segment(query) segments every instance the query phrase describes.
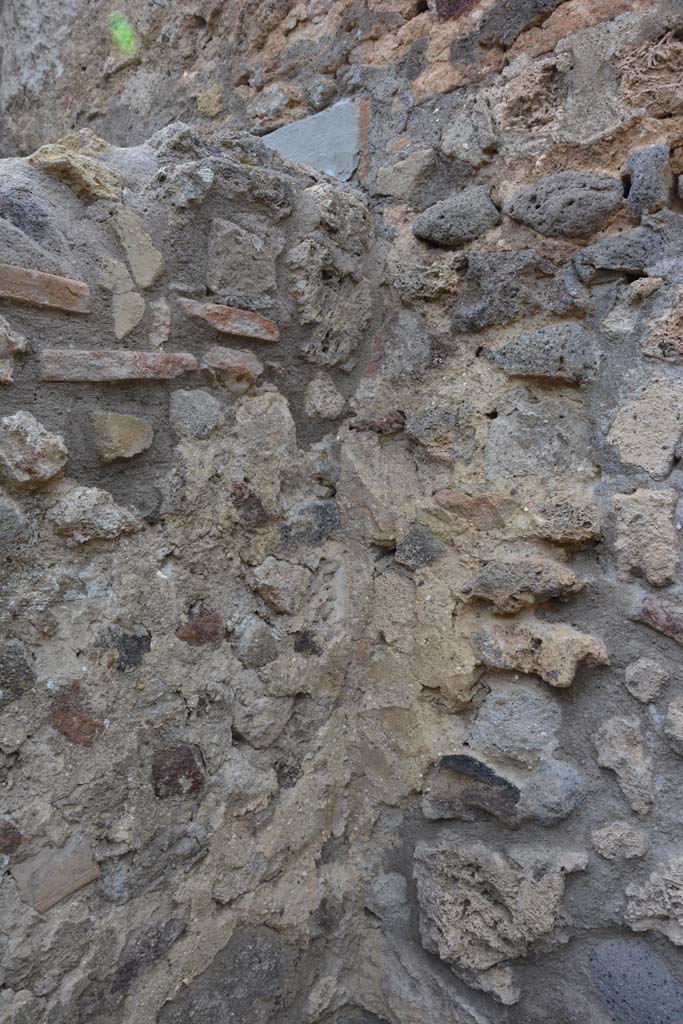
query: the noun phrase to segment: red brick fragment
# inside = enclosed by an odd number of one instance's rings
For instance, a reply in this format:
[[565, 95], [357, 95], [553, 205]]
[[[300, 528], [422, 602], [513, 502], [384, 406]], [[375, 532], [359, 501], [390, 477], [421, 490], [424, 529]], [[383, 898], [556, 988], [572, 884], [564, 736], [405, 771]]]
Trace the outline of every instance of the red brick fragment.
[[182, 309], [190, 316], [204, 320], [217, 330], [224, 334], [269, 342], [279, 342], [279, 330], [275, 322], [257, 313], [250, 311], [224, 305], [200, 303], [189, 299], [180, 299], [179, 303]]
[[53, 275], [8, 264], [0, 264], [0, 297], [40, 307], [52, 308], [75, 313], [88, 313], [90, 309], [90, 291], [86, 282]]
[[91, 716], [83, 704], [80, 697], [80, 687], [78, 683], [74, 683], [70, 689], [59, 694], [55, 699], [51, 715], [51, 725], [70, 741], [86, 747], [91, 746], [97, 736], [104, 731], [104, 724]]
[[225, 626], [222, 616], [218, 612], [206, 610], [190, 616], [190, 620], [176, 631], [177, 638], [191, 645], [197, 645], [209, 643], [219, 643], [225, 635]]
[[182, 743], [174, 747], [158, 751], [154, 755], [152, 763], [152, 783], [156, 796], [162, 799], [174, 796], [186, 796], [198, 791], [204, 786], [204, 772], [200, 748], [195, 745]]
[[41, 374], [43, 381], [56, 381], [105, 382], [129, 380], [159, 380], [170, 379], [197, 369], [197, 362], [194, 356], [187, 353], [167, 353], [142, 351], [108, 350], [45, 349], [40, 354]]

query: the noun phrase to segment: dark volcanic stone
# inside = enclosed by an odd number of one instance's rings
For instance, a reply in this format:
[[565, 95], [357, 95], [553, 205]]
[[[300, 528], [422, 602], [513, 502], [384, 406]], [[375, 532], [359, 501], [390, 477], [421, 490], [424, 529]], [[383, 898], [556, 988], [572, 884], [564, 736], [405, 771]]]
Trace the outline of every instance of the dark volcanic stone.
[[156, 752], [152, 764], [152, 780], [155, 794], [162, 799], [174, 796], [185, 796], [198, 792], [204, 786], [204, 775], [203, 764], [199, 748], [193, 744], [182, 743], [174, 747]]
[[[505, 50], [510, 48], [517, 38], [526, 28], [543, 22], [565, 0], [500, 0], [496, 4], [483, 14], [478, 28], [462, 38], [457, 38], [452, 44], [450, 58], [453, 64], [475, 62], [480, 56], [480, 48], [487, 50], [496, 47]], [[446, 0], [450, 4], [455, 0]], [[458, 10], [457, 14], [465, 12]]]
[[504, 209], [508, 216], [529, 226], [544, 235], [568, 237], [587, 236], [602, 228], [623, 203], [623, 186], [620, 180], [586, 171], [564, 171], [541, 179], [532, 186], [519, 192], [506, 203]]
[[597, 369], [599, 357], [598, 336], [576, 323], [565, 323], [541, 328], [537, 331], [514, 338], [498, 350], [484, 352], [486, 356], [493, 363], [512, 375], [549, 378], [578, 383], [592, 379]]
[[47, 236], [49, 218], [45, 209], [33, 199], [14, 192], [7, 192], [0, 195], [0, 219], [8, 221], [25, 234], [38, 242]]
[[473, 186], [428, 208], [415, 219], [413, 226], [413, 234], [422, 240], [444, 247], [454, 247], [476, 238], [500, 222], [500, 213], [491, 199], [489, 190], [483, 186]]
[[4, 817], [0, 819], [0, 855], [9, 855], [15, 852], [19, 848], [22, 839], [22, 835], [19, 829], [11, 819]]
[[287, 973], [293, 960], [293, 955], [276, 932], [264, 927], [237, 929], [228, 943], [216, 956], [208, 968], [188, 986], [183, 986], [176, 998], [161, 1009], [158, 1015], [158, 1024], [247, 1024], [264, 1024], [281, 1019]]
[[644, 275], [647, 267], [656, 263], [663, 253], [665, 246], [664, 240], [658, 232], [646, 227], [640, 227], [599, 240], [576, 253], [572, 260], [579, 279], [583, 282], [590, 285], [616, 279], [622, 275], [635, 278]]
[[429, 528], [421, 524], [413, 524], [403, 539], [397, 546], [395, 554], [396, 561], [411, 569], [417, 569], [428, 565], [435, 561], [445, 550], [444, 545], [437, 539]]
[[130, 631], [123, 630], [116, 625], [110, 631], [110, 638], [111, 642], [118, 652], [118, 658], [116, 666], [117, 671], [121, 672], [137, 667], [142, 664], [145, 655], [151, 649], [151, 635], [148, 631], [141, 628]]
[[592, 979], [606, 1006], [620, 1024], [679, 1024], [683, 1019], [683, 985], [676, 981], [663, 961], [656, 954], [647, 942], [635, 938], [612, 938], [597, 944], [590, 956], [590, 968]]
[[669, 145], [665, 141], [658, 144], [635, 150], [629, 154], [628, 169], [631, 179], [631, 186], [628, 197], [629, 207], [634, 217], [640, 218], [644, 213], [652, 213], [666, 205], [669, 201], [673, 177], [667, 169], [669, 157]]
[[9, 640], [0, 650], [0, 709], [22, 696], [31, 689], [35, 682], [35, 674], [29, 660], [29, 656], [23, 644], [17, 640]]
[[279, 524], [280, 537], [285, 546], [293, 546], [298, 543], [317, 545], [322, 543], [339, 525], [339, 513], [337, 503], [331, 500], [324, 500], [310, 503], [294, 511], [286, 522]]

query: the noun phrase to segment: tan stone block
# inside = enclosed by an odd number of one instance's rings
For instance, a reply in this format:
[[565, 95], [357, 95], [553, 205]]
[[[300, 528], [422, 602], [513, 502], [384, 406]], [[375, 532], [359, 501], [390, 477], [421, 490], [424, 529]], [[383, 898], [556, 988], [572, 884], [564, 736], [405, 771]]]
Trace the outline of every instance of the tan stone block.
[[160, 277], [164, 269], [164, 259], [136, 215], [128, 207], [120, 206], [112, 212], [112, 220], [115, 232], [126, 254], [135, 282], [142, 288], [151, 287]]
[[213, 347], [206, 354], [202, 362], [203, 367], [210, 370], [220, 377], [253, 383], [263, 374], [263, 367], [259, 360], [251, 353], [247, 351], [217, 347]]
[[118, 458], [130, 458], [149, 448], [153, 441], [154, 432], [149, 422], [139, 417], [111, 412], [95, 412], [92, 417], [98, 454], [105, 461], [111, 461]]
[[28, 158], [29, 163], [34, 167], [68, 184], [80, 198], [91, 201], [100, 200], [118, 201], [121, 197], [123, 185], [120, 175], [86, 153], [77, 149], [73, 141], [75, 136], [68, 136], [58, 142], [44, 145]]
[[84, 837], [78, 835], [71, 837], [62, 849], [46, 849], [34, 856], [11, 867], [11, 873], [19, 889], [22, 899], [40, 913], [45, 912], [60, 902], [99, 878], [100, 870]]
[[0, 264], [0, 297], [35, 306], [52, 308], [77, 313], [90, 313], [90, 290], [85, 282], [58, 276], [9, 264]]
[[639, 489], [632, 494], [617, 495], [614, 500], [617, 517], [617, 538], [615, 546], [619, 574], [622, 579], [628, 579], [631, 574], [643, 576], [654, 586], [665, 586], [674, 579], [678, 562], [678, 542], [673, 520], [673, 514], [678, 495], [672, 489], [656, 490]]

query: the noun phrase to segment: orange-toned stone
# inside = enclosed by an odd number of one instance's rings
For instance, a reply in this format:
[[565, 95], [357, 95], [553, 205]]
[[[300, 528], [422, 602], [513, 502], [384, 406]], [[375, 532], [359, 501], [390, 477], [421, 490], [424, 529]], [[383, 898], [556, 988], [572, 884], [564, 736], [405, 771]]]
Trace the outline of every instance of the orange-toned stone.
[[222, 378], [248, 382], [253, 384], [263, 373], [263, 367], [259, 360], [251, 353], [247, 351], [231, 349], [220, 347], [214, 347], [207, 352], [203, 361], [203, 367], [210, 370], [217, 376]]
[[79, 684], [75, 683], [69, 690], [57, 695], [52, 708], [51, 725], [67, 739], [74, 743], [89, 747], [104, 730], [103, 722], [93, 718], [81, 701]]
[[220, 332], [228, 335], [270, 342], [279, 342], [279, 331], [275, 322], [259, 314], [250, 311], [224, 305], [203, 303], [188, 299], [179, 299], [180, 307], [189, 315], [204, 320]]
[[47, 349], [40, 353], [41, 375], [43, 380], [65, 382], [71, 381], [90, 382], [102, 382], [132, 380], [159, 380], [170, 379], [197, 369], [197, 362], [194, 356], [187, 353], [164, 353], [143, 351]]
[[521, 34], [509, 51], [510, 60], [522, 53], [532, 57], [552, 51], [559, 41], [578, 31], [611, 19], [624, 12], [635, 12], [655, 6], [655, 0], [569, 0], [550, 15], [541, 26], [531, 28]]
[[0, 264], [0, 297], [35, 306], [59, 309], [67, 312], [86, 313], [90, 312], [90, 291], [86, 282], [53, 275], [8, 264]]

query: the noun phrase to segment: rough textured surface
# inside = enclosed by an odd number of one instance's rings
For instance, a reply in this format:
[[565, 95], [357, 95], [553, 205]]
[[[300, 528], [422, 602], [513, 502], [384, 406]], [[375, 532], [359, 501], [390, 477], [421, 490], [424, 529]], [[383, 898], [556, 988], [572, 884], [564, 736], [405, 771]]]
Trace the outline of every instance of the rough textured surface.
[[683, 734], [679, 671], [683, 624], [680, 566], [683, 102], [680, 12], [671, 0], [345, 0], [257, 3], [252, 0], [140, 0], [115, 16], [104, 0], [4, 0], [0, 18], [0, 135], [0, 275], [0, 1019], [19, 1024], [561, 1024], [680, 1024], [683, 996], [680, 838]]

